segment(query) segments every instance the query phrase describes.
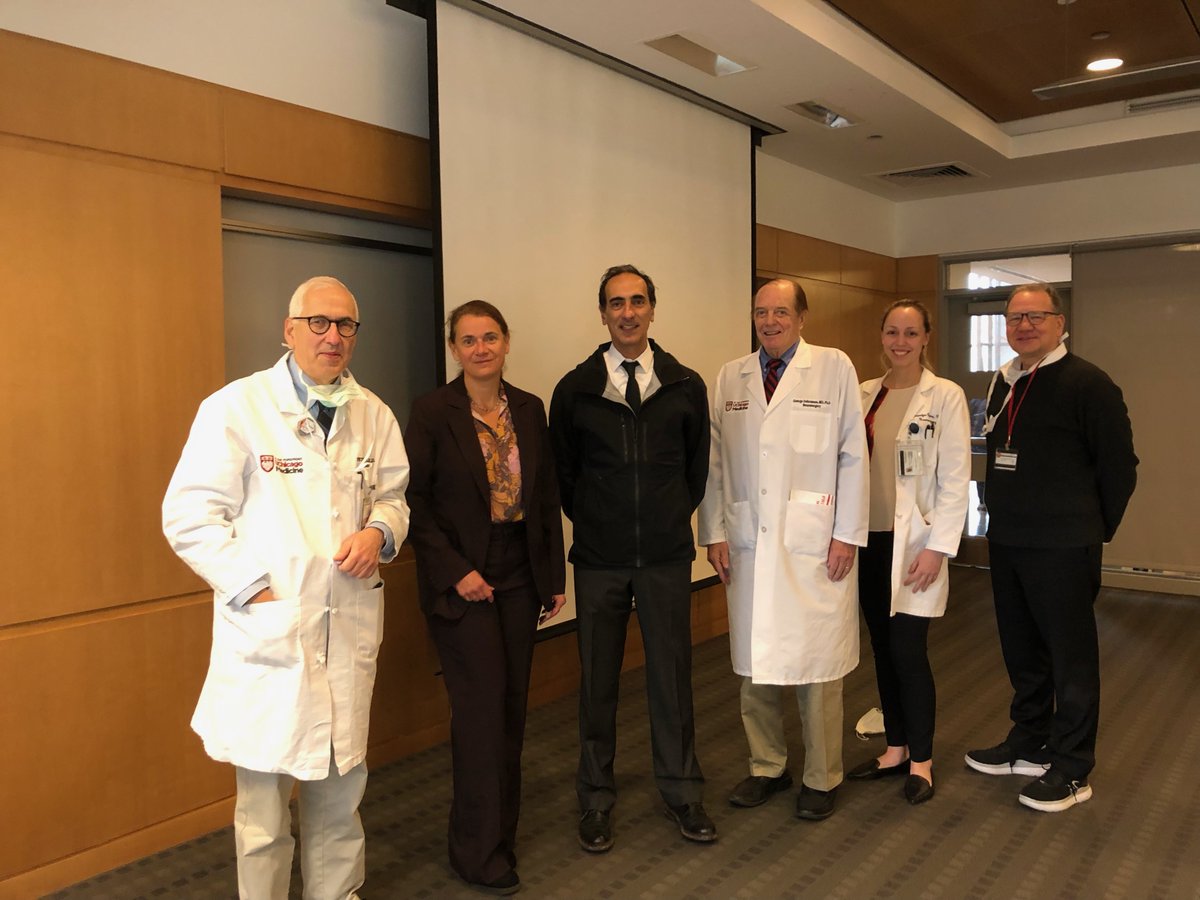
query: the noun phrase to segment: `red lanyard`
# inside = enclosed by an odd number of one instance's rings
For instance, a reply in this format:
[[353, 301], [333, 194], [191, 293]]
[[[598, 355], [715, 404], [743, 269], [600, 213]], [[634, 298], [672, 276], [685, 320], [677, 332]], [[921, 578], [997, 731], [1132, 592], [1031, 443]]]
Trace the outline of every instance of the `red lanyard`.
[[1016, 385], [1020, 381], [1014, 383], [1010, 391], [1008, 399], [1008, 416], [1005, 449], [1011, 449], [1011, 440], [1016, 418], [1031, 388], [1033, 380], [1042, 360], [1039, 361], [1030, 372], [1026, 389], [1019, 401], [1014, 406], [1013, 399]]

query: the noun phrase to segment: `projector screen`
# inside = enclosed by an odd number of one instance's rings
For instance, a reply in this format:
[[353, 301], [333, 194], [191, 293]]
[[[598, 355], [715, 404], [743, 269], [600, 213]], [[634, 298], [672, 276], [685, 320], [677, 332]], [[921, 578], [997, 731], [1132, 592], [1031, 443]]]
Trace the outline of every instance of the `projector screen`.
[[[437, 5], [437, 74], [444, 310], [476, 297], [494, 303], [508, 319], [512, 340], [505, 378], [548, 401], [558, 380], [609, 338], [598, 312], [597, 288], [608, 266], [631, 263], [649, 274], [656, 284], [657, 306], [650, 336], [711, 385], [722, 363], [749, 352], [749, 314], [752, 285], [752, 141], [749, 127], [442, 0]], [[714, 574], [700, 552], [692, 570], [694, 580]], [[568, 608], [553, 624], [574, 615], [568, 574]], [[457, 376], [457, 367], [447, 354], [447, 379]], [[570, 523], [564, 520], [565, 536], [570, 547]]]

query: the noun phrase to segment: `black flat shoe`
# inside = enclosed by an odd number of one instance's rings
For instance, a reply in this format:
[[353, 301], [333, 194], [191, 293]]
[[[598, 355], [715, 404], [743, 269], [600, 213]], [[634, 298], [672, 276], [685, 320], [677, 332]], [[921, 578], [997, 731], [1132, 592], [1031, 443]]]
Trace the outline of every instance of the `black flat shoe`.
[[884, 767], [880, 765], [877, 758], [873, 758], [846, 772], [846, 778], [853, 780], [873, 780], [891, 776], [909, 773], [909, 759], [897, 765]]
[[911, 805], [918, 805], [932, 799], [935, 793], [933, 784], [920, 775], [910, 774], [906, 780], [904, 787], [904, 796]]
[[579, 823], [578, 834], [579, 843], [584, 850], [594, 853], [600, 853], [608, 851], [613, 845], [613, 840], [610, 816], [610, 810], [590, 809], [584, 812]]

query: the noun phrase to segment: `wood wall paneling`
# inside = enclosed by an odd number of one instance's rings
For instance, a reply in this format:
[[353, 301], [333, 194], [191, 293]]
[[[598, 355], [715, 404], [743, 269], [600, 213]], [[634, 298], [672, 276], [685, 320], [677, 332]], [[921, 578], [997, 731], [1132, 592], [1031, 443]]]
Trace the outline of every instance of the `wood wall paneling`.
[[779, 231], [772, 227], [759, 224], [756, 227], [756, 238], [755, 269], [761, 271], [777, 272], [781, 271], [778, 264], [779, 245]]
[[28, 338], [14, 346], [17, 390], [9, 400], [9, 411], [21, 424], [21, 440], [10, 443], [11, 465], [24, 476], [9, 480], [6, 501], [21, 513], [0, 521], [0, 543], [22, 550], [23, 563], [9, 568], [0, 625], [187, 593], [201, 584], [172, 555], [161, 535], [159, 503], [199, 400], [220, 385], [223, 377], [219, 192], [215, 185], [0, 146], [0, 247], [0, 276], [7, 286], [5, 308], [32, 317]]
[[225, 90], [222, 97], [225, 144], [224, 171], [230, 175], [278, 182], [359, 198], [369, 198], [425, 211], [430, 208], [429, 147], [425, 140], [356, 121], [241, 92]]
[[206, 805], [232, 793], [232, 770], [209, 760], [188, 724], [207, 664], [211, 623], [211, 595], [202, 595], [156, 609], [105, 618], [83, 618], [36, 627], [0, 631], [0, 682], [9, 686], [0, 709], [0, 771], [7, 773], [0, 783], [0, 805], [11, 824], [0, 844], [0, 880]]
[[2, 30], [0, 33], [0, 131], [149, 159], [211, 170], [220, 169], [221, 151], [217, 86], [141, 65]]
[[886, 293], [894, 293], [896, 289], [896, 262], [894, 258], [847, 246], [840, 246], [841, 270], [840, 284]]
[[913, 293], [936, 292], [940, 269], [937, 255], [922, 256], [900, 258], [896, 260], [896, 292], [901, 296], [906, 297]]
[[777, 235], [778, 245], [778, 271], [783, 274], [802, 277], [832, 283], [840, 283], [842, 266], [841, 261], [841, 246], [819, 239], [780, 230]]
[[370, 744], [383, 749], [372, 753], [372, 764], [378, 765], [435, 743], [446, 730], [449, 714], [449, 706], [440, 674], [440, 663], [418, 603], [415, 562], [410, 548], [404, 547], [397, 561], [382, 569], [386, 587], [385, 633], [379, 656], [375, 690], [372, 700]]

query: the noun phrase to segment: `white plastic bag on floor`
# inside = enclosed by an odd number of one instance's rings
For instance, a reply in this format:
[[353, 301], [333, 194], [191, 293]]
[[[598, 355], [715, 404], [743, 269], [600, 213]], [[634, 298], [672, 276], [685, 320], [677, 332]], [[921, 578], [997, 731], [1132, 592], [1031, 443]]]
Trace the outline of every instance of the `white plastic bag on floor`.
[[872, 708], [861, 716], [855, 727], [856, 736], [863, 741], [869, 740], [871, 736], [884, 734], [884, 723], [881, 708]]

